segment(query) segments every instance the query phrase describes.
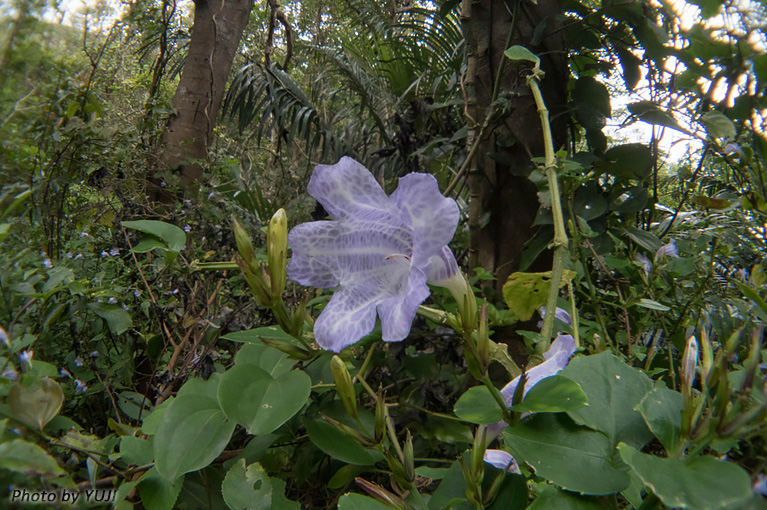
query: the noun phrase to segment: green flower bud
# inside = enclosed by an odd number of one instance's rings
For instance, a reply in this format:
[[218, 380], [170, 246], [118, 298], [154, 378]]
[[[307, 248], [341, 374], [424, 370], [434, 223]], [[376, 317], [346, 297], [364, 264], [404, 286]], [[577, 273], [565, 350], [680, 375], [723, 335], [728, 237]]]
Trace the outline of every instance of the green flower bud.
[[288, 355], [292, 359], [307, 361], [314, 357], [313, 353], [295, 345], [288, 341], [269, 338], [261, 337], [261, 341], [268, 346], [276, 349]]
[[698, 343], [695, 336], [692, 336], [688, 339], [681, 364], [681, 373], [680, 373], [686, 394], [689, 394], [696, 377], [696, 369], [698, 362]]
[[243, 261], [245, 261], [251, 269], [256, 267], [256, 260], [253, 245], [250, 237], [247, 232], [233, 215], [232, 217], [232, 223], [236, 242], [239, 254]]
[[407, 510], [411, 508], [402, 498], [392, 493], [381, 486], [358, 477], [355, 478], [355, 482], [377, 500], [384, 504], [399, 510]]
[[331, 360], [330, 366], [334, 377], [337, 391], [348, 414], [354, 417], [357, 417], [357, 401], [351, 377], [343, 360], [339, 356], [334, 355]]
[[278, 299], [285, 290], [288, 238], [287, 219], [285, 210], [281, 208], [272, 217], [267, 231], [268, 265], [271, 282], [271, 292], [274, 299]]
[[405, 474], [409, 482], [415, 481], [414, 452], [412, 438], [412, 436], [408, 430], [407, 435], [403, 451], [404, 455], [404, 461]]

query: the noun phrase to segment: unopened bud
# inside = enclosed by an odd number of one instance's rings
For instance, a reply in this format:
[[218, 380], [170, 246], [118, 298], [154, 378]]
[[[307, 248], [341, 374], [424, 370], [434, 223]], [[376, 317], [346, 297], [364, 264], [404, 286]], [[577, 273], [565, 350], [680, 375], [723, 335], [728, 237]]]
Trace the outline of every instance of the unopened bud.
[[375, 439], [377, 444], [382, 442], [386, 433], [386, 406], [382, 390], [379, 386], [376, 398], [375, 417]]
[[356, 418], [357, 416], [357, 401], [352, 380], [345, 363], [338, 355], [334, 355], [331, 360], [330, 366], [334, 377], [337, 391], [348, 414]]
[[402, 498], [394, 494], [377, 484], [368, 481], [359, 477], [355, 478], [355, 482], [366, 491], [375, 499], [386, 505], [390, 506], [399, 510], [408, 510], [410, 507]]
[[253, 245], [250, 237], [247, 232], [233, 215], [232, 220], [233, 229], [238, 250], [241, 258], [247, 263], [249, 267], [254, 268], [256, 267], [256, 260]]
[[691, 336], [687, 342], [681, 365], [681, 379], [686, 391], [689, 394], [696, 377], [696, 369], [698, 362], [698, 343], [695, 336]]
[[276, 299], [281, 296], [285, 288], [288, 238], [287, 219], [285, 210], [281, 208], [273, 216], [270, 221], [267, 233], [267, 254], [272, 296]]
[[259, 306], [267, 308], [271, 306], [271, 297], [267, 286], [259, 269], [252, 267], [247, 261], [241, 257], [236, 261], [255, 299]]
[[276, 349], [288, 355], [292, 359], [307, 361], [314, 357], [313, 353], [295, 345], [286, 340], [281, 340], [272, 338], [260, 337], [263, 343], [268, 346]]
[[479, 316], [479, 326], [476, 337], [478, 357], [481, 373], [486, 374], [490, 361], [490, 342], [489, 335], [488, 314], [487, 303], [485, 299], [482, 305]]
[[374, 441], [370, 438], [362, 434], [353, 428], [327, 416], [323, 416], [323, 418], [340, 431], [346, 435], [352, 438], [362, 446], [368, 448], [375, 445]]
[[744, 364], [744, 368], [745, 376], [741, 385], [741, 391], [745, 394], [749, 394], [754, 384], [756, 373], [758, 370], [761, 356], [760, 343], [762, 337], [763, 329], [757, 326], [752, 333], [752, 340], [749, 355]]
[[480, 485], [484, 476], [484, 464], [485, 446], [487, 442], [487, 430], [484, 425], [480, 425], [476, 428], [471, 458], [472, 466], [471, 466], [473, 477]]
[[408, 481], [411, 482], [415, 480], [414, 452], [412, 438], [412, 436], [408, 430], [403, 450], [404, 456], [404, 463], [405, 473]]
[[714, 363], [713, 348], [707, 333], [705, 329], [703, 329], [701, 335], [701, 348], [702, 352], [701, 361], [701, 366], [702, 370], [701, 372], [702, 384], [705, 385]]

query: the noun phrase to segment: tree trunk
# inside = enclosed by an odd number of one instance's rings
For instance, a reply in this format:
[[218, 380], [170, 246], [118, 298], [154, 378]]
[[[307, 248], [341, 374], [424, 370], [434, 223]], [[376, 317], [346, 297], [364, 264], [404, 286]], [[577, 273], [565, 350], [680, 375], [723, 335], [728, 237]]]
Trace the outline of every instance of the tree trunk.
[[166, 161], [170, 169], [180, 169], [182, 186], [187, 189], [193, 189], [203, 174], [203, 163], [207, 158], [209, 145], [228, 75], [255, 0], [196, 0], [192, 31], [187, 59], [173, 101], [176, 113], [170, 117], [165, 135]]
[[[480, 266], [496, 275], [496, 292], [500, 291], [509, 274], [518, 269], [523, 248], [534, 232], [532, 224], [539, 206], [536, 187], [527, 177], [535, 167], [530, 158], [544, 155], [541, 125], [534, 100], [524, 81], [531, 66], [515, 64], [504, 56], [505, 49], [513, 45], [523, 45], [541, 57], [541, 67], [546, 74], [541, 86], [551, 117], [555, 146], [559, 147], [566, 142], [567, 126], [565, 111], [567, 98], [567, 56], [560, 24], [553, 16], [562, 12], [557, 0], [539, 0], [536, 4], [524, 1], [462, 0], [462, 25], [467, 46], [467, 69], [464, 78], [470, 129], [469, 144], [474, 142], [488, 114], [495, 95], [507, 99], [506, 104], [513, 110], [503, 121], [491, 123], [484, 133], [478, 151], [469, 169], [468, 182], [470, 193], [470, 263], [472, 267]], [[545, 19], [546, 26], [540, 45], [532, 46], [534, 28]]]

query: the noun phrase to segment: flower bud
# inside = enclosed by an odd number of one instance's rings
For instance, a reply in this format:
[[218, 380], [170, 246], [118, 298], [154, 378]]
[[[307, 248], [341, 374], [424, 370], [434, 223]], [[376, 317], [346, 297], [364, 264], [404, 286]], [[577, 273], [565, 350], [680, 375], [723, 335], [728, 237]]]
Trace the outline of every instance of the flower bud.
[[478, 359], [481, 373], [486, 375], [490, 362], [490, 346], [487, 302], [484, 301], [480, 310], [479, 319], [479, 328], [476, 337]]
[[688, 339], [681, 363], [681, 376], [685, 391], [689, 394], [696, 377], [696, 369], [698, 362], [698, 343], [695, 336], [692, 336]]
[[405, 473], [407, 480], [411, 482], [415, 480], [414, 452], [412, 438], [412, 436], [408, 430], [407, 435], [403, 451], [404, 455], [404, 463]]
[[701, 360], [702, 370], [701, 374], [702, 384], [706, 384], [706, 382], [714, 364], [713, 352], [713, 348], [707, 333], [704, 328], [701, 333], [701, 345], [702, 355]]
[[323, 416], [323, 418], [341, 432], [349, 436], [362, 446], [368, 448], [375, 445], [374, 441], [370, 438], [362, 434], [352, 427], [342, 423], [327, 416]]
[[247, 263], [249, 267], [254, 268], [256, 267], [256, 259], [252, 242], [247, 232], [233, 215], [232, 218], [232, 224], [238, 251], [242, 259]]
[[334, 377], [337, 391], [348, 414], [356, 418], [357, 416], [357, 401], [351, 377], [343, 360], [339, 356], [334, 355], [331, 360], [330, 366]]
[[280, 340], [272, 338], [260, 337], [263, 343], [268, 346], [276, 349], [288, 355], [292, 359], [307, 361], [313, 358], [314, 354], [285, 340]]
[[381, 443], [385, 437], [386, 431], [386, 406], [382, 390], [379, 386], [376, 399], [375, 416], [375, 439], [377, 444]]
[[267, 254], [272, 296], [276, 299], [281, 296], [285, 288], [288, 238], [287, 221], [285, 210], [281, 208], [272, 216], [267, 232]]
[[237, 261], [237, 263], [255, 299], [259, 306], [267, 308], [271, 306], [271, 297], [267, 286], [259, 270], [254, 271], [252, 266], [247, 261], [240, 257]]
[[410, 509], [410, 506], [400, 497], [394, 494], [377, 484], [368, 481], [359, 477], [355, 478], [355, 482], [377, 500], [384, 504], [399, 510], [405, 510]]

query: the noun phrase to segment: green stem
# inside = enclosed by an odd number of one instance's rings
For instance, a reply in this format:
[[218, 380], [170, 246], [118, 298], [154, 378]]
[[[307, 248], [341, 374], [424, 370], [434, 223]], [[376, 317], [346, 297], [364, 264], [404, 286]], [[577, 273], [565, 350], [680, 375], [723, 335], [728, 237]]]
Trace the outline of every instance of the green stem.
[[537, 81], [543, 73], [537, 68], [527, 79], [527, 84], [530, 88], [534, 97], [541, 121], [545, 152], [545, 172], [548, 180], [555, 233], [553, 244], [555, 250], [547, 306], [547, 310], [541, 334], [543, 339], [539, 346], [541, 352], [546, 351], [549, 347], [552, 334], [558, 294], [564, 270], [564, 266], [568, 256], [568, 240], [565, 228], [556, 168], [556, 159], [548, 112]]

